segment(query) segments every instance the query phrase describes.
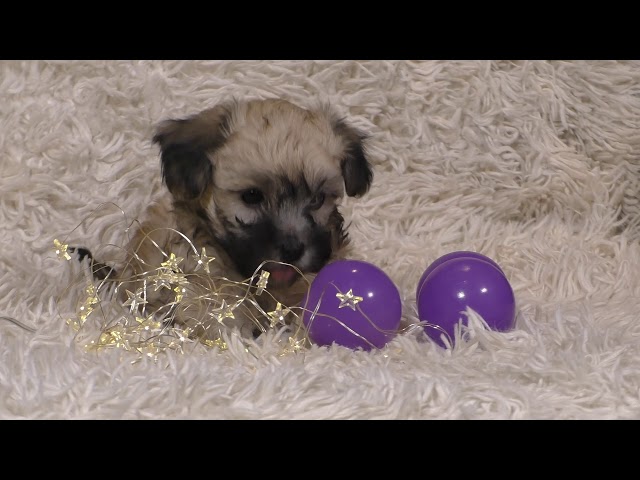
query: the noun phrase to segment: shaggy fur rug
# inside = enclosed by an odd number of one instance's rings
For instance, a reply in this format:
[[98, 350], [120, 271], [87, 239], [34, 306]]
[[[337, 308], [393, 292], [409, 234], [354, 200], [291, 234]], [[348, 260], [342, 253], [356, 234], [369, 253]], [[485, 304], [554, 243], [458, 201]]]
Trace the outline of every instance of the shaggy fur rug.
[[[0, 62], [0, 419], [640, 419], [640, 61], [188, 61]], [[516, 329], [503, 333], [482, 329], [482, 320], [472, 315], [467, 339], [446, 350], [429, 340], [419, 328], [407, 329], [384, 348], [367, 352], [338, 347], [311, 347], [285, 355], [275, 331], [248, 345], [231, 336], [224, 348], [201, 345], [140, 355], [113, 343], [110, 348], [91, 348], [66, 320], [77, 309], [78, 271], [55, 255], [54, 240], [93, 248], [122, 242], [126, 227], [123, 215], [133, 220], [162, 189], [158, 149], [150, 142], [154, 126], [163, 119], [191, 114], [231, 97], [278, 97], [306, 106], [326, 101], [370, 135], [368, 146], [375, 173], [372, 189], [362, 200], [346, 199], [341, 209], [351, 226], [352, 258], [367, 260], [383, 269], [397, 285], [403, 300], [403, 325], [417, 323], [415, 285], [427, 266], [439, 256], [457, 250], [475, 250], [499, 262], [514, 290], [518, 312]]]

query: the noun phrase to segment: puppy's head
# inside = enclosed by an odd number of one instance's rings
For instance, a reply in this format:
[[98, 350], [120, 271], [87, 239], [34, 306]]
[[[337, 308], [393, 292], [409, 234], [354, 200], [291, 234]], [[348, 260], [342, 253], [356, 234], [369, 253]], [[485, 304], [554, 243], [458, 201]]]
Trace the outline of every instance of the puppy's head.
[[[241, 275], [249, 277], [263, 261], [273, 260], [294, 265], [304, 272], [316, 272], [325, 265], [334, 251], [343, 245], [347, 237], [337, 206], [343, 195], [360, 196], [368, 190], [372, 181], [372, 171], [363, 146], [364, 135], [327, 110], [305, 110], [283, 100], [258, 100], [218, 106], [186, 119], [168, 121], [161, 124], [153, 140], [160, 145], [163, 178], [176, 203], [194, 213], [200, 225], [225, 251]], [[293, 268], [270, 264], [264, 267], [271, 271], [270, 283], [276, 287], [290, 286], [297, 277]]]

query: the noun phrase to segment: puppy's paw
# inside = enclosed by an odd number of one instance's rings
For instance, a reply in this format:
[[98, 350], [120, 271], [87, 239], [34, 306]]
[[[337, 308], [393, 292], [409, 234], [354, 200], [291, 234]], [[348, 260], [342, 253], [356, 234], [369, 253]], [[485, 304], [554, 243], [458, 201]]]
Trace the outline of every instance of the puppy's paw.
[[116, 277], [116, 272], [114, 268], [108, 265], [95, 260], [92, 253], [89, 249], [82, 247], [69, 247], [68, 251], [72, 253], [76, 253], [78, 261], [82, 262], [86, 259], [88, 259], [93, 277], [97, 280], [103, 280]]

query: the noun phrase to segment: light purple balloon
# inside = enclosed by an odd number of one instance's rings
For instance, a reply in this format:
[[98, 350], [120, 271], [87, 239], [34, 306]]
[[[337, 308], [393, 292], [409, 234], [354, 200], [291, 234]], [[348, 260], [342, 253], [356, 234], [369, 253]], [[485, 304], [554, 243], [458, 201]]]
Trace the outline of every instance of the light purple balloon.
[[417, 299], [418, 312], [420, 321], [427, 322], [438, 327], [425, 325], [424, 329], [428, 336], [444, 348], [445, 344], [441, 339], [444, 330], [453, 344], [455, 327], [460, 322], [467, 326], [467, 319], [464, 313], [468, 306], [483, 317], [487, 324], [494, 331], [509, 331], [515, 326], [516, 312], [515, 298], [512, 288], [503, 272], [493, 263], [479, 257], [463, 256], [456, 258], [452, 256], [445, 261], [440, 262], [428, 274], [418, 292]]
[[417, 285], [416, 292], [416, 296], [418, 296], [421, 288], [428, 275], [437, 267], [443, 263], [455, 258], [465, 258], [469, 257], [483, 260], [493, 265], [504, 275], [504, 273], [500, 266], [492, 259], [480, 253], [471, 251], [454, 251], [441, 256], [429, 265], [422, 275]]
[[[370, 350], [374, 347], [381, 348], [394, 338], [401, 321], [402, 303], [398, 289], [390, 278], [379, 268], [367, 262], [356, 260], [338, 260], [327, 265], [318, 273], [311, 285], [307, 294], [300, 305], [305, 309], [303, 313], [303, 323], [307, 327], [310, 340], [317, 345], [329, 345], [333, 343], [354, 349]], [[340, 300], [336, 295], [348, 295], [350, 290], [354, 296], [362, 297], [362, 301], [355, 303], [355, 310]], [[319, 302], [319, 308], [313, 314]]]

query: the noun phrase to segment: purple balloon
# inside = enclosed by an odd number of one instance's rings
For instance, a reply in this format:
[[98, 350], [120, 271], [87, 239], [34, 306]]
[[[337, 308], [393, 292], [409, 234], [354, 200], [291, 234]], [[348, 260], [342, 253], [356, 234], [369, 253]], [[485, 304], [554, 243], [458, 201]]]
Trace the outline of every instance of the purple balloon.
[[[318, 345], [330, 345], [334, 343], [354, 349], [370, 350], [374, 347], [381, 348], [394, 338], [401, 321], [402, 303], [398, 289], [390, 278], [379, 268], [367, 262], [355, 260], [338, 260], [327, 265], [317, 274], [301, 304], [303, 308], [303, 323], [307, 327], [310, 340]], [[349, 301], [350, 296], [363, 298]]]
[[437, 267], [443, 263], [455, 258], [467, 258], [469, 257], [483, 260], [493, 265], [504, 275], [504, 273], [498, 264], [490, 258], [482, 254], [471, 251], [454, 251], [437, 258], [434, 262], [429, 265], [422, 275], [417, 285], [416, 296], [419, 296], [421, 288], [429, 274]]
[[420, 320], [436, 326], [425, 325], [424, 329], [428, 336], [444, 348], [445, 344], [441, 339], [444, 330], [453, 344], [455, 326], [460, 322], [467, 326], [467, 319], [464, 313], [468, 306], [483, 317], [487, 324], [492, 330], [507, 331], [514, 327], [516, 310], [514, 293], [504, 273], [492, 262], [490, 263], [479, 257], [464, 256], [457, 258], [451, 258], [435, 266], [426, 277], [418, 294], [417, 299], [418, 312]]

